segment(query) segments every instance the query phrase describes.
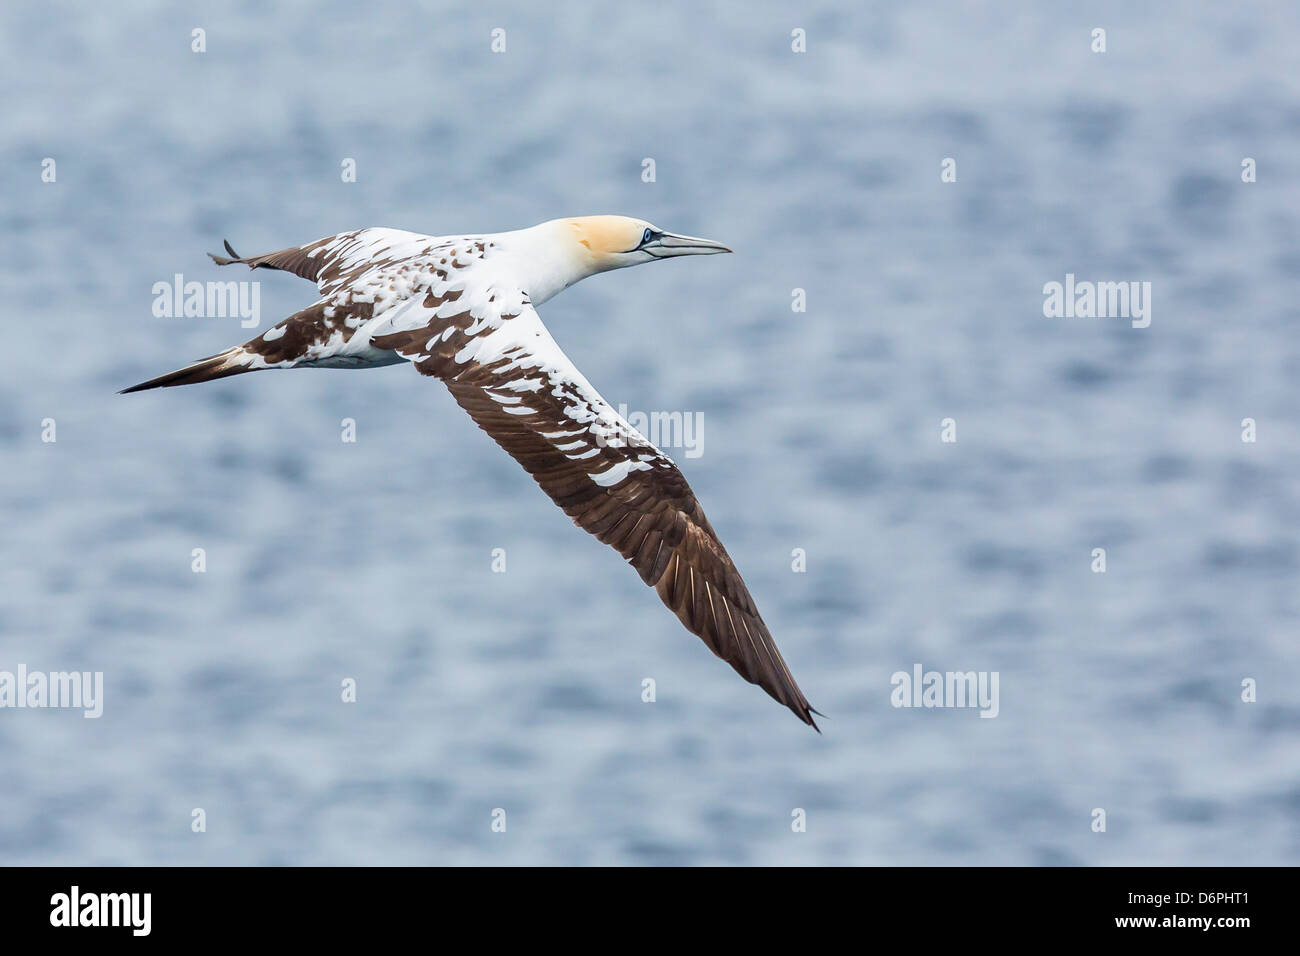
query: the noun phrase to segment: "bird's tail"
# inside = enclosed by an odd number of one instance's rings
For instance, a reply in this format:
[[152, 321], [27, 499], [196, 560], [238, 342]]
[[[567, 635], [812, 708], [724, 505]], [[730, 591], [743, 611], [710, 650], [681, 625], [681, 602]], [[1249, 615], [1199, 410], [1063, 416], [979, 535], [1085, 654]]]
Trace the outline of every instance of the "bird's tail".
[[216, 355], [205, 358], [183, 368], [121, 390], [118, 394], [124, 394], [162, 387], [171, 387], [206, 382], [230, 376], [258, 370], [262, 366], [253, 364], [253, 357], [239, 345]]

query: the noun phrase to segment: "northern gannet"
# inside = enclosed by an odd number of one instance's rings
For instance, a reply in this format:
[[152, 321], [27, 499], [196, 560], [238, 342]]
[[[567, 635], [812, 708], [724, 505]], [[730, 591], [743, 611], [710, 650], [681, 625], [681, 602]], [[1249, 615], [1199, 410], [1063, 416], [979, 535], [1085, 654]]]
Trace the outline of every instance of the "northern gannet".
[[690, 631], [737, 671], [816, 729], [810, 706], [787, 667], [738, 572], [676, 465], [608, 405], [556, 344], [534, 308], [585, 277], [662, 258], [731, 252], [718, 242], [665, 232], [644, 221], [616, 215], [557, 219], [518, 231], [468, 236], [428, 236], [387, 228], [366, 228], [256, 257], [240, 257], [226, 241], [227, 256], [211, 255], [216, 263], [288, 271], [317, 284], [322, 298], [248, 342], [122, 392], [205, 382], [262, 369], [306, 367], [367, 368], [410, 362], [423, 374], [441, 380], [474, 421], [523, 467], [576, 524], [620, 552]]

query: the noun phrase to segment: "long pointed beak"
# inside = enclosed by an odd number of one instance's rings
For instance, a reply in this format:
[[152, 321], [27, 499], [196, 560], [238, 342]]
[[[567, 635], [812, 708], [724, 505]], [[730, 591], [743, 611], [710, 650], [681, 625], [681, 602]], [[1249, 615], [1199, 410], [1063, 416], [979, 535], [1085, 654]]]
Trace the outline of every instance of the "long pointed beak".
[[642, 247], [644, 251], [658, 258], [664, 258], [689, 255], [705, 255], [723, 253], [730, 253], [734, 251], [720, 243], [708, 239], [664, 233], [658, 238]]

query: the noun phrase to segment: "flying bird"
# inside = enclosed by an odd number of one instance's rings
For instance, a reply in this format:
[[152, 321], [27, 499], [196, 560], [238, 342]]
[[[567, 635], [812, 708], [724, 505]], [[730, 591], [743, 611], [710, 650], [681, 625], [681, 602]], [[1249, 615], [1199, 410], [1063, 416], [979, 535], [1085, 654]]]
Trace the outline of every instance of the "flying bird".
[[598, 273], [668, 258], [731, 252], [719, 242], [665, 232], [644, 221], [616, 215], [557, 219], [521, 230], [491, 234], [435, 237], [386, 228], [365, 228], [259, 256], [240, 257], [226, 241], [227, 256], [211, 255], [218, 264], [288, 271], [317, 284], [320, 299], [248, 342], [125, 390], [121, 393], [205, 382], [263, 369], [308, 367], [367, 368], [410, 362], [422, 374], [442, 381], [472, 419], [523, 467], [576, 524], [617, 550], [693, 634], [737, 671], [816, 729], [812, 709], [790, 672], [741, 577], [677, 466], [609, 406], [556, 344], [534, 308], [575, 283]]

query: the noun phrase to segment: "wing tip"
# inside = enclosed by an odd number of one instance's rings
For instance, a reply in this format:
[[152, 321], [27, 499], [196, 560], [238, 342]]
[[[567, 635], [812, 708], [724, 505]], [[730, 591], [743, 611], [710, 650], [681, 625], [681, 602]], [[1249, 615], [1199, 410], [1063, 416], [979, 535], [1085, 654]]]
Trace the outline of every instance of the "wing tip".
[[223, 239], [223, 243], [225, 250], [229, 255], [229, 257], [211, 253], [208, 253], [209, 257], [219, 266], [224, 266], [243, 262], [244, 260], [233, 248], [228, 240]]
[[183, 368], [121, 390], [116, 394], [127, 394], [157, 388], [196, 384], [257, 370], [248, 366], [232, 362], [232, 356], [238, 351], [233, 349], [226, 352], [200, 360]]
[[805, 703], [802, 713], [797, 714], [820, 735], [822, 731], [812, 716], [814, 714], [824, 719], [828, 719], [825, 714], [817, 710], [810, 705]]

